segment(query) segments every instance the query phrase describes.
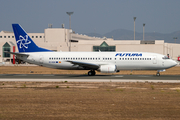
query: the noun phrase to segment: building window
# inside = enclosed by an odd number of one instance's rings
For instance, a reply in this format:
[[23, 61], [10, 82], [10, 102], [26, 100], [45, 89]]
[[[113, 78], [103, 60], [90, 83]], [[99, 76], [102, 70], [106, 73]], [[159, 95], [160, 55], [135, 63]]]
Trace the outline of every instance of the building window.
[[35, 37], [38, 38], [38, 36]]
[[11, 37], [14, 38], [14, 36]]
[[113, 52], [116, 51], [116, 46], [109, 46], [105, 41], [99, 46], [93, 46], [93, 51], [100, 51], [98, 50], [103, 51], [109, 51]]
[[3, 37], [6, 38], [6, 36]]
[[11, 48], [11, 47], [7, 42], [3, 45], [3, 57], [10, 57], [10, 54], [9, 53], [5, 53], [4, 51], [6, 51], [10, 52]]
[[39, 37], [42, 38], [42, 36]]
[[0, 36], [1, 39], [3, 37], [1, 36]]
[[10, 36], [7, 37], [10, 38]]
[[34, 36], [31, 37], [34, 38]]

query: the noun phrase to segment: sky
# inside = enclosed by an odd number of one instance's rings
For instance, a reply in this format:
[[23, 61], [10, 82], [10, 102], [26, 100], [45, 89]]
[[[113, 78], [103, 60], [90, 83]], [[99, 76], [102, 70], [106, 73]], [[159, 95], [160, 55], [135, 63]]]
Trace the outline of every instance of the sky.
[[0, 0], [0, 31], [12, 31], [11, 23], [19, 23], [27, 32], [32, 33], [43, 33], [48, 26], [48, 24], [53, 24], [53, 28], [60, 28], [62, 24], [65, 24], [65, 28], [69, 28], [69, 17], [65, 12], [75, 12], [71, 17], [71, 28], [77, 33], [95, 33], [104, 34], [113, 30], [118, 29], [134, 30], [134, 21], [133, 17], [137, 17], [135, 22], [136, 26], [136, 32], [142, 33], [143, 29], [143, 23], [145, 23], [145, 32], [149, 32], [170, 33], [180, 30], [180, 0]]

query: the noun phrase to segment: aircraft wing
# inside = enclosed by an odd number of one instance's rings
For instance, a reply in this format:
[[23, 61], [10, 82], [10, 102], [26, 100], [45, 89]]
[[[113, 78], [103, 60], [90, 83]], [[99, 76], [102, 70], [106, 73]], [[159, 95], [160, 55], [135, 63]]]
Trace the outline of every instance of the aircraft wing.
[[99, 66], [98, 64], [88, 63], [75, 61], [66, 61], [69, 62], [75, 65], [79, 65], [79, 66], [87, 68], [96, 70], [97, 68], [98, 70]]
[[27, 56], [28, 57], [30, 55], [22, 53], [18, 53], [5, 51], [3, 52], [7, 53], [19, 56]]

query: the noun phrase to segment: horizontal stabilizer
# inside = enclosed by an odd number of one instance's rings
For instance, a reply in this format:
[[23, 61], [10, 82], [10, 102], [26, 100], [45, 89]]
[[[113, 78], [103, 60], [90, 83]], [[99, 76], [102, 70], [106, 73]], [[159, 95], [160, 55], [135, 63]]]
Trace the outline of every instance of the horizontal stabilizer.
[[7, 53], [19, 56], [28, 56], [30, 55], [22, 53], [18, 53], [5, 51], [3, 52]]

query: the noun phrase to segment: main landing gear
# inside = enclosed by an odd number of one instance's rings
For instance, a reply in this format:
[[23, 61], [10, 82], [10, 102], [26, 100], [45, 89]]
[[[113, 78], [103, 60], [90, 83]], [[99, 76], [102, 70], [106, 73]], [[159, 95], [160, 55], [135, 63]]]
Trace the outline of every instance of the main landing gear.
[[92, 70], [88, 72], [88, 73], [89, 76], [93, 76], [97, 73], [93, 70]]

